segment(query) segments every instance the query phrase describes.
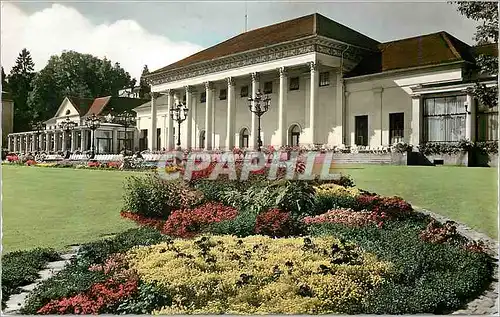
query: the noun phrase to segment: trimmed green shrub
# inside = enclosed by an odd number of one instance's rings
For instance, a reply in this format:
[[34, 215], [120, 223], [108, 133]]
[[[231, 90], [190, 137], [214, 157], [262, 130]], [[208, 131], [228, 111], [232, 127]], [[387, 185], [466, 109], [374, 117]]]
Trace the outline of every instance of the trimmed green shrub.
[[154, 310], [160, 307], [169, 306], [172, 304], [172, 300], [170, 296], [158, 286], [143, 282], [140, 282], [137, 294], [131, 298], [127, 298], [114, 309], [110, 309], [117, 314], [150, 314]]
[[258, 214], [254, 211], [243, 210], [235, 218], [231, 220], [221, 221], [222, 222], [212, 224], [209, 231], [215, 234], [222, 235], [234, 235], [240, 237], [246, 237], [254, 234], [257, 215]]
[[190, 208], [199, 204], [203, 201], [203, 195], [199, 192], [193, 190], [185, 183], [181, 180], [175, 180], [167, 181], [162, 179], [156, 174], [148, 174], [144, 177], [131, 176], [127, 178], [125, 186], [124, 202], [126, 203], [123, 209], [149, 218], [166, 219], [174, 210], [186, 208]]
[[60, 257], [56, 251], [52, 249], [46, 249], [39, 248], [27, 251], [16, 251], [8, 253], [2, 256], [2, 308], [3, 308], [10, 295], [20, 292], [19, 287], [27, 285], [33, 282], [40, 277], [38, 272], [43, 269], [48, 262], [60, 260]]
[[429, 219], [425, 217], [414, 217], [403, 220], [387, 222], [383, 229], [379, 229], [375, 226], [357, 227], [348, 227], [336, 224], [326, 224], [309, 226], [310, 233], [314, 235], [333, 235], [340, 238], [352, 241], [367, 251], [375, 254], [382, 260], [389, 261], [394, 264], [394, 273], [391, 279], [387, 280], [366, 299], [364, 313], [369, 314], [407, 314], [424, 313], [445, 314], [457, 309], [470, 298], [479, 295], [491, 280], [492, 272], [492, 261], [486, 254], [467, 251], [460, 247], [447, 244], [433, 244], [420, 240], [419, 233], [426, 228]]

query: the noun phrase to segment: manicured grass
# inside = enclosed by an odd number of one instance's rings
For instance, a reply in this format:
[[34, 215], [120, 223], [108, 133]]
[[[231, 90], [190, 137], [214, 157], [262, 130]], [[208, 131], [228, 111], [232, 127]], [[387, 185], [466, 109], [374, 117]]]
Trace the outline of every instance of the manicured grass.
[[[121, 219], [119, 213], [122, 206], [123, 180], [132, 172], [125, 172], [8, 166], [4, 165], [2, 169], [3, 193], [3, 252], [38, 247], [50, 247], [61, 249], [68, 245], [95, 240], [106, 235], [119, 232], [135, 226], [132, 222]], [[353, 177], [358, 187], [384, 195], [398, 195], [419, 207], [425, 208], [466, 224], [497, 239], [497, 169], [491, 168], [378, 166], [355, 166], [355, 168], [342, 170]]]
[[371, 191], [386, 196], [397, 195], [408, 201], [415, 206], [427, 209], [452, 219], [466, 224], [474, 229], [484, 233], [495, 239], [498, 239], [498, 184], [497, 179], [499, 170], [495, 168], [472, 168], [445, 166], [428, 167], [420, 166], [364, 166], [356, 166], [342, 171], [353, 176], [357, 187]]
[[4, 252], [37, 247], [52, 247], [56, 249], [61, 249], [69, 245], [95, 240], [103, 236], [123, 231], [134, 226], [132, 222], [121, 219], [119, 213], [122, 206], [123, 180], [133, 173], [112, 171], [64, 169], [60, 168], [47, 168], [12, 166], [2, 165], [3, 195], [3, 244]]

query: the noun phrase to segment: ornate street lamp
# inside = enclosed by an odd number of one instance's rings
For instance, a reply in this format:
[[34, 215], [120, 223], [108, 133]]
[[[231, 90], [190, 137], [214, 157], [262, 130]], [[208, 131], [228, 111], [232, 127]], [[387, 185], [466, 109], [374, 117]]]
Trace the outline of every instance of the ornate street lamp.
[[39, 151], [39, 146], [40, 140], [39, 142], [39, 137], [42, 131], [46, 129], [46, 125], [42, 122], [41, 121], [37, 122], [33, 122], [31, 123], [32, 127], [32, 129], [36, 131], [35, 133], [37, 136], [37, 143], [36, 147], [38, 153]]
[[93, 159], [95, 156], [95, 130], [96, 130], [100, 127], [101, 121], [95, 114], [92, 114], [92, 116], [90, 116], [85, 119], [85, 123], [88, 128], [92, 131], [92, 139], [91, 152], [90, 159]]
[[270, 104], [271, 98], [266, 95], [264, 96], [259, 89], [256, 94], [255, 98], [248, 97], [249, 105], [249, 110], [253, 113], [258, 116], [258, 151], [261, 151], [262, 144], [261, 133], [261, 116], [268, 111]]
[[[73, 130], [77, 125], [77, 123], [73, 121], [70, 120], [68, 116], [66, 119], [66, 120], [59, 123], [58, 127], [62, 130], [65, 135], [69, 132]], [[65, 146], [67, 147], [67, 143]]]
[[[116, 121], [123, 126], [124, 126], [125, 130], [125, 156], [127, 152], [127, 145], [128, 141], [127, 128], [135, 124], [136, 121], [135, 114], [132, 113], [127, 111], [124, 111], [116, 116]], [[131, 152], [134, 149], [130, 148]]]
[[182, 102], [170, 109], [170, 115], [172, 119], [178, 123], [178, 137], [177, 146], [180, 147], [181, 143], [181, 136], [180, 129], [181, 123], [185, 121], [187, 119], [187, 115], [189, 110]]

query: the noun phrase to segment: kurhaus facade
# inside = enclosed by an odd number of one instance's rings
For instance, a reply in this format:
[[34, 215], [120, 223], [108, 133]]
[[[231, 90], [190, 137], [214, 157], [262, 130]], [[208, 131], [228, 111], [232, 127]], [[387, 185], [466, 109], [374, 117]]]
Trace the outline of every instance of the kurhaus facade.
[[181, 147], [186, 148], [221, 149], [257, 146], [257, 117], [249, 111], [249, 97], [255, 97], [258, 90], [272, 98], [269, 111], [262, 116], [262, 139], [264, 145], [361, 145], [373, 147], [386, 146], [401, 141], [416, 145], [427, 141], [450, 142], [466, 139], [497, 140], [497, 111], [477, 104], [468, 89], [479, 79], [487, 85], [494, 85], [496, 81], [486, 78], [480, 79], [474, 69], [474, 56], [480, 53], [497, 54], [496, 45], [471, 47], [445, 32], [441, 32], [387, 43], [380, 43], [319, 14], [314, 14], [247, 32], [151, 73], [147, 76], [154, 96], [152, 100], [134, 109], [137, 113], [137, 127], [140, 131], [141, 148], [155, 150], [175, 148], [177, 123], [169, 116], [169, 109], [181, 102], [188, 107], [187, 120], [181, 124]]

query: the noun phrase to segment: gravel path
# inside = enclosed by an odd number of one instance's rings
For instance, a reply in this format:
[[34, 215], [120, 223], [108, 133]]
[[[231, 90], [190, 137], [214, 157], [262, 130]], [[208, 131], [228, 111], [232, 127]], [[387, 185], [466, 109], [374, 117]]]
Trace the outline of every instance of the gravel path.
[[2, 311], [2, 315], [5, 314], [9, 315], [14, 314], [19, 314], [19, 311], [24, 304], [30, 292], [34, 290], [41, 282], [48, 279], [63, 269], [71, 260], [71, 259], [76, 257], [77, 252], [79, 248], [78, 246], [73, 246], [71, 252], [66, 254], [61, 255], [62, 260], [47, 263], [46, 268], [39, 272], [40, 276], [34, 283], [24, 286], [20, 287], [22, 293], [11, 295], [9, 299], [6, 303], [6, 308]]

